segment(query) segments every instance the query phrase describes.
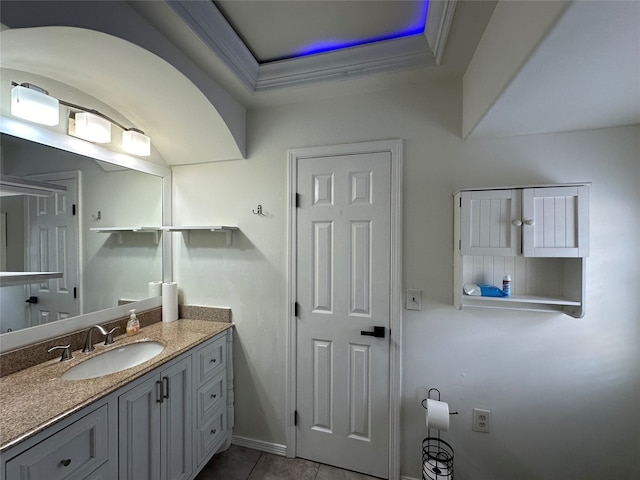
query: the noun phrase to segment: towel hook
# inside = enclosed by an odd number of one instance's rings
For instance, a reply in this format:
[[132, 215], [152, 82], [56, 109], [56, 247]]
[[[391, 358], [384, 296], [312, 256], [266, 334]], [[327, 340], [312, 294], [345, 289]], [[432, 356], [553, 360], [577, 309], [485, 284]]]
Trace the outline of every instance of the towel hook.
[[252, 209], [252, 213], [255, 215], [263, 215], [262, 205], [258, 204], [257, 207], [257, 211]]

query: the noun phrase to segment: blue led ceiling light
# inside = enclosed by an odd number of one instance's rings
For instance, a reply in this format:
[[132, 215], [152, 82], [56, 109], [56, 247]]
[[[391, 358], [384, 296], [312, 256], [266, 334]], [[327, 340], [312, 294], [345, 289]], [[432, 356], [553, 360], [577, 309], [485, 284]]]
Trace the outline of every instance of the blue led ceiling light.
[[425, 0], [421, 5], [421, 7], [416, 17], [411, 23], [401, 30], [388, 34], [376, 37], [356, 40], [328, 39], [319, 40], [308, 45], [301, 49], [296, 56], [308, 56], [363, 45], [421, 34], [423, 34], [425, 29], [428, 12], [429, 0]]

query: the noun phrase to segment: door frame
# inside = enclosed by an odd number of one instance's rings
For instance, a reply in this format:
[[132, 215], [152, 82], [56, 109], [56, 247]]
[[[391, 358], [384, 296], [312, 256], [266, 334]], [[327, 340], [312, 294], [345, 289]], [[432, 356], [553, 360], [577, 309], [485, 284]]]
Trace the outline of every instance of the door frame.
[[391, 157], [391, 190], [390, 293], [389, 408], [389, 480], [398, 480], [400, 471], [400, 430], [402, 323], [402, 210], [403, 142], [399, 139], [377, 141], [327, 146], [289, 149], [288, 154], [288, 169], [287, 218], [288, 227], [287, 250], [287, 290], [286, 294], [287, 330], [286, 403], [286, 451], [288, 457], [296, 457], [296, 437], [295, 410], [297, 403], [296, 394], [297, 342], [297, 321], [295, 313], [297, 274], [297, 223], [296, 200], [297, 164], [299, 159], [387, 152]]

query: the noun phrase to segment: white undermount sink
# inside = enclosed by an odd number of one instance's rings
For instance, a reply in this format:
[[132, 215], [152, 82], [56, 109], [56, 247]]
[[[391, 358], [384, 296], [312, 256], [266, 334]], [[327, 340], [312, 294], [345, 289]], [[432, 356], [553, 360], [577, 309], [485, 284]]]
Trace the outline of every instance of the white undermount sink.
[[155, 341], [141, 341], [143, 342], [133, 343], [119, 347], [97, 355], [68, 369], [61, 377], [66, 380], [79, 380], [93, 378], [118, 372], [138, 365], [156, 356], [164, 350], [164, 345]]

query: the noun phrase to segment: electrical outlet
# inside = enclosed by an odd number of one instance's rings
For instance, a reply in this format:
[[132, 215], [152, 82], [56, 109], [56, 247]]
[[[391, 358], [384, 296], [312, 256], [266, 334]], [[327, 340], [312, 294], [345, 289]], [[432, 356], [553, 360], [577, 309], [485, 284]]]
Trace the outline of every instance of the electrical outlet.
[[407, 289], [406, 300], [406, 310], [421, 310], [422, 304], [422, 291], [418, 289]]
[[478, 432], [489, 433], [490, 431], [491, 411], [489, 410], [474, 408], [473, 411], [473, 417], [472, 430]]

